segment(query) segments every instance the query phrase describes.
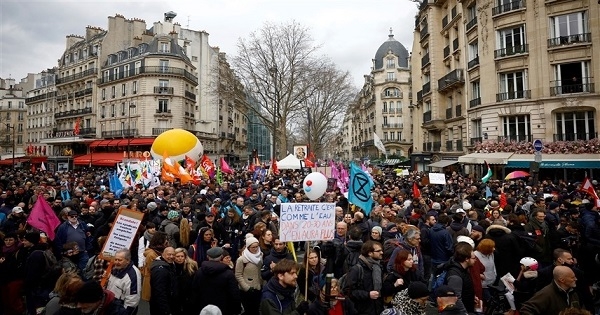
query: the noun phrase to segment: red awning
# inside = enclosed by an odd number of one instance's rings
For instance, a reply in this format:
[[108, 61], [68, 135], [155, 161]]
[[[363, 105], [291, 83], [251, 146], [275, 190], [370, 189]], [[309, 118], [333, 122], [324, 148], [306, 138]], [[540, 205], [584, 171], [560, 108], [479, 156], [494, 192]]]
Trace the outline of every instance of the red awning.
[[103, 147], [107, 145], [113, 139], [106, 139], [104, 140], [96, 140], [92, 142], [91, 143], [89, 147], [92, 148], [98, 147], [99, 146]]
[[151, 146], [156, 138], [134, 138], [132, 139], [124, 139], [116, 140], [116, 142], [111, 143], [110, 146], [117, 147], [125, 147], [129, 144], [131, 146]]
[[101, 153], [92, 153], [80, 156], [74, 158], [74, 165], [90, 165], [90, 160], [92, 166], [115, 166], [115, 164], [123, 161], [124, 157], [123, 153], [116, 152], [112, 152], [108, 153], [105, 152]]
[[[0, 165], [12, 165], [13, 163], [13, 159], [11, 158], [7, 158], [9, 159], [1, 160], [0, 161]], [[15, 163], [28, 162], [29, 160], [29, 158], [26, 158], [22, 157], [20, 158], [15, 158]]]

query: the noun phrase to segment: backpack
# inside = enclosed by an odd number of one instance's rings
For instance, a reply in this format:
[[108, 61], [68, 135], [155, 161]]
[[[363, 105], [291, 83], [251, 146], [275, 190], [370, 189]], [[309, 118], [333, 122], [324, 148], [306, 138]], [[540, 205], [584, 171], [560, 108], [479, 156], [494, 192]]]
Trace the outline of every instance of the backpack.
[[53, 288], [56, 282], [62, 273], [62, 265], [58, 263], [58, 261], [52, 251], [48, 249], [49, 250], [41, 250], [45, 261], [45, 268], [40, 280], [40, 285], [45, 288]]
[[430, 293], [431, 291], [433, 295], [435, 292], [438, 288], [447, 283], [447, 273], [448, 269], [444, 267], [443, 266], [444, 269], [440, 272], [434, 275], [432, 275], [432, 280], [430, 283]]
[[344, 275], [345, 274], [347, 274], [351, 267], [358, 264], [360, 253], [361, 252], [354, 252], [347, 249], [349, 248], [345, 248], [346, 253], [344, 261], [342, 266]]
[[94, 276], [95, 268], [95, 262], [97, 258], [97, 255], [95, 255], [90, 258], [89, 259], [83, 271], [83, 274], [84, 280], [92, 280]]
[[[346, 296], [347, 294], [347, 293], [343, 291], [347, 284], [347, 276], [350, 270], [343, 275], [343, 276], [338, 279], [338, 287]], [[354, 267], [356, 266], [358, 269], [358, 279], [362, 281], [358, 281], [360, 287], [362, 283], [363, 273], [363, 269], [362, 265], [358, 264], [351, 266]]]

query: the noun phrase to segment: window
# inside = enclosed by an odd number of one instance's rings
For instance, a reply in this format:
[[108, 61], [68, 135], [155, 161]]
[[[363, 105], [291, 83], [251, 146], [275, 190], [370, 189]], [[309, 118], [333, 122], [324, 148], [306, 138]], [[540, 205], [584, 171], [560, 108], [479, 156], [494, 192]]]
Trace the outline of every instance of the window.
[[23, 121], [24, 119], [24, 114], [23, 112], [19, 112], [18, 115], [18, 121]]
[[555, 78], [554, 84], [551, 84], [551, 95], [557, 95], [573, 93], [591, 92], [593, 88], [593, 85], [590, 81], [590, 61], [580, 61], [571, 63], [561, 64], [554, 66]]
[[21, 135], [17, 135], [17, 144], [22, 144], [23, 142], [23, 136]]
[[388, 134], [389, 133], [385, 132], [383, 134], [384, 141], [388, 141]]
[[20, 109], [24, 109], [25, 103], [23, 101], [19, 101], [19, 103], [18, 108]]
[[471, 86], [472, 94], [473, 99], [477, 99], [481, 97], [480, 85], [480, 81], [478, 80], [476, 81], [471, 82]]
[[530, 123], [530, 119], [529, 115], [518, 115], [516, 116], [506, 116], [502, 118], [503, 130], [503, 135], [505, 138], [505, 140], [521, 142], [519, 141], [530, 141], [531, 129]]
[[590, 140], [597, 137], [595, 129], [594, 115], [594, 111], [579, 111], [573, 112], [556, 113], [556, 134], [554, 140], [559, 141]]
[[[481, 138], [482, 136], [482, 119], [472, 120], [472, 126], [473, 138]], [[480, 139], [479, 141], [481, 141]]]
[[141, 63], [142, 62], [138, 61], [136, 62], [135, 63], [135, 72], [136, 76], [138, 74], [140, 74], [141, 64]]
[[130, 75], [131, 75], [130, 72], [130, 66], [128, 65], [124, 65], [124, 76], [126, 77]]
[[401, 134], [402, 136], [402, 132], [398, 131], [397, 133], [398, 137], [397, 136], [398, 141], [401, 141], [402, 139]]
[[8, 101], [8, 109], [11, 109], [12, 105], [12, 101]]
[[104, 87], [101, 91], [101, 96], [102, 100], [105, 100], [106, 98], [106, 90]]
[[122, 84], [121, 89], [121, 94], [122, 96], [126, 96], [126, 84]]
[[126, 105], [127, 104], [123, 103], [121, 105], [121, 111], [122, 115], [126, 115]]
[[517, 72], [505, 73], [500, 74], [500, 81], [499, 94], [498, 101], [513, 99], [528, 98], [525, 83], [525, 72], [521, 71]]
[[170, 51], [169, 48], [169, 43], [167, 42], [160, 42], [159, 45], [160, 49], [159, 47], [159, 52], [168, 53]]
[[568, 36], [579, 35], [588, 32], [588, 18], [586, 12], [577, 12], [553, 17], [550, 18], [551, 24], [550, 30], [551, 34], [550, 38], [568, 37], [560, 40], [566, 42], [560, 42], [561, 44], [565, 44], [569, 42]]
[[395, 59], [387, 59], [387, 68], [394, 68], [396, 67], [395, 63]]
[[468, 21], [470, 21], [477, 18], [477, 8], [475, 4], [470, 6], [467, 9], [467, 15]]
[[158, 112], [161, 113], [167, 113], [168, 111], [168, 99], [159, 99], [158, 104]]
[[400, 90], [397, 88], [389, 88], [384, 91], [384, 95], [387, 97], [399, 97], [400, 95]]
[[384, 113], [387, 112], [387, 102], [383, 102], [383, 111]]
[[116, 87], [114, 86], [112, 87], [111, 88], [111, 97], [114, 98], [116, 97]]
[[115, 117], [116, 111], [116, 107], [113, 103], [113, 105], [111, 105], [111, 117]]
[[497, 44], [498, 48], [495, 52], [495, 57], [500, 57], [514, 55], [514, 54], [527, 52], [526, 40], [525, 33], [525, 28], [523, 24], [519, 26], [513, 27], [500, 30], [497, 33]]
[[102, 73], [104, 73], [103, 78], [103, 82], [108, 82], [110, 79], [110, 72], [111, 71], [107, 70]]
[[139, 54], [141, 54], [145, 52], [145, 50], [146, 46], [144, 44], [140, 44], [142, 45], [139, 45]]
[[168, 87], [169, 85], [169, 80], [165, 80], [161, 79], [159, 81], [159, 87]]
[[430, 112], [431, 110], [431, 102], [429, 101], [427, 102], [425, 102], [424, 107], [424, 112]]
[[116, 79], [120, 79], [119, 74], [119, 67], [117, 67], [113, 69], [113, 77], [116, 81]]
[[395, 72], [387, 72], [387, 77], [386, 81], [394, 81], [396, 80], [395, 76]]
[[91, 128], [91, 119], [87, 118], [89, 119], [85, 119], [84, 123], [84, 127], [87, 128]]
[[389, 140], [392, 141], [396, 140], [395, 139], [395, 134], [394, 132], [390, 132], [390, 136]]
[[476, 40], [473, 42], [469, 43], [468, 50], [469, 57], [469, 61], [473, 60], [478, 57], [478, 41]]
[[132, 86], [133, 94], [136, 94], [137, 92], [137, 81], [133, 81]]
[[160, 60], [159, 62], [159, 66], [160, 72], [168, 72], [169, 62], [169, 60]]

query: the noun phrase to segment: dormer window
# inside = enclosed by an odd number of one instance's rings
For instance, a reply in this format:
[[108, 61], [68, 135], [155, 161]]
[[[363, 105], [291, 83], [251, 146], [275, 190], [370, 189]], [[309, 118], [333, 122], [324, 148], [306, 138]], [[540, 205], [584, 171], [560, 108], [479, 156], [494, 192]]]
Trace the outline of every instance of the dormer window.
[[139, 54], [141, 54], [145, 52], [145, 46], [146, 45], [142, 44], [140, 45], [139, 46]]
[[160, 42], [159, 45], [159, 52], [163, 53], [167, 53], [170, 52], [169, 49], [169, 43], [167, 42]]

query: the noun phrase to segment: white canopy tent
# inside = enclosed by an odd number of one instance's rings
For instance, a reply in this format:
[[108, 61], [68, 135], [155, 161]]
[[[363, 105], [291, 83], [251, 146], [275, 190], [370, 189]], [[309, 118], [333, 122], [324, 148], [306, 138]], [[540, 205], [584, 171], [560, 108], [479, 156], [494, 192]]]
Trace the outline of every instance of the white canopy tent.
[[280, 169], [300, 169], [301, 167], [301, 160], [297, 159], [293, 154], [289, 155], [283, 159], [277, 162], [277, 168]]

